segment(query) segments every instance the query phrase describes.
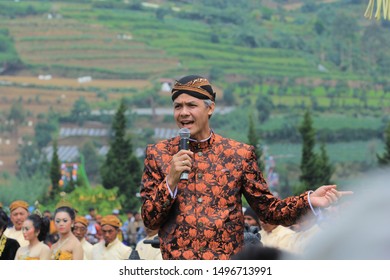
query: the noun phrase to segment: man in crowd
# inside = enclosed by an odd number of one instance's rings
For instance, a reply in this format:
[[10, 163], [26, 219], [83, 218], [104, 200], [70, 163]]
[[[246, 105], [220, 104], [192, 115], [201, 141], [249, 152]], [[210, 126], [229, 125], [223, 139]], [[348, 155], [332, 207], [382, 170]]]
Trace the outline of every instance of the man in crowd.
[[88, 224], [88, 220], [85, 217], [77, 215], [75, 219], [73, 230], [73, 234], [77, 237], [81, 244], [84, 252], [84, 260], [91, 260], [92, 258], [92, 251], [93, 245], [86, 240], [85, 237], [87, 233]]
[[14, 239], [18, 241], [21, 247], [29, 245], [29, 242], [25, 239], [23, 235], [22, 228], [24, 222], [27, 218], [29, 214], [29, 209], [28, 211], [29, 204], [25, 201], [21, 200], [17, 200], [13, 202], [12, 202], [9, 207], [10, 211], [10, 218], [13, 225], [11, 228], [7, 228], [4, 233], [4, 235], [8, 237]]
[[92, 253], [92, 260], [121, 260], [128, 259], [132, 251], [131, 247], [124, 245], [117, 237], [120, 230], [121, 225], [120, 221], [116, 216], [112, 215], [107, 215], [102, 218], [101, 223], [101, 227], [103, 236], [103, 240], [93, 246]]

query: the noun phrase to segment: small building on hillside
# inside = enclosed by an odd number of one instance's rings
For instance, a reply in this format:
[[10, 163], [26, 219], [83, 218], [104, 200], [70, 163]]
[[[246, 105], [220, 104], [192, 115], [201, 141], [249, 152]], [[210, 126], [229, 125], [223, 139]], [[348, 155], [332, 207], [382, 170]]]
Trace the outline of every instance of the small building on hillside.
[[175, 80], [174, 79], [166, 78], [160, 78], [159, 81], [161, 85], [161, 87], [160, 91], [163, 92], [171, 92], [173, 86], [175, 82]]

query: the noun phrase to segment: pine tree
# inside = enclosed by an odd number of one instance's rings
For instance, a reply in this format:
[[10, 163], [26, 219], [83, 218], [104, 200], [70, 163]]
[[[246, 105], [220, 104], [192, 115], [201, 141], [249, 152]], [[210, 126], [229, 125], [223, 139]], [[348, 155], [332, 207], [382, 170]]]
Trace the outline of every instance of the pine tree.
[[318, 187], [319, 172], [318, 171], [318, 162], [317, 157], [314, 151], [315, 143], [315, 131], [312, 124], [312, 120], [311, 116], [310, 111], [306, 111], [304, 117], [302, 124], [299, 128], [302, 138], [302, 156], [300, 168], [301, 168], [301, 173], [300, 180], [303, 185], [303, 189], [306, 190], [313, 189], [313, 187]]
[[[96, 183], [100, 183], [100, 176], [99, 171], [101, 163], [101, 158], [98, 154], [94, 144], [92, 141], [87, 141], [89, 142], [85, 143], [81, 149], [81, 153], [82, 165], [84, 165], [84, 167], [86, 175], [88, 175], [88, 179], [92, 182]], [[84, 160], [84, 164], [83, 163]]]
[[111, 189], [115, 187], [119, 187], [119, 193], [125, 195], [126, 199], [123, 206], [128, 209], [137, 210], [140, 204], [140, 199], [135, 195], [138, 193], [140, 185], [141, 175], [140, 163], [133, 153], [131, 139], [126, 137], [126, 120], [125, 115], [126, 109], [123, 98], [115, 115], [112, 126], [112, 137], [109, 150], [100, 171], [103, 185], [107, 189]]
[[379, 165], [382, 166], [390, 166], [390, 121], [389, 124], [387, 126], [385, 133], [385, 151], [381, 156], [377, 154], [378, 162]]
[[331, 179], [334, 169], [330, 161], [326, 151], [325, 145], [326, 144], [322, 143], [320, 149], [320, 154], [318, 158], [318, 167], [319, 175], [318, 180], [320, 185], [328, 184], [332, 184]]
[[248, 140], [248, 144], [249, 144], [255, 147], [255, 155], [256, 153], [258, 165], [260, 170], [264, 173], [265, 167], [264, 161], [263, 158], [262, 150], [259, 148], [258, 147], [260, 139], [257, 133], [256, 133], [254, 124], [253, 117], [251, 114], [249, 117], [249, 121]]
[[59, 194], [59, 182], [61, 178], [61, 173], [60, 166], [61, 168], [61, 163], [59, 159], [58, 152], [57, 142], [56, 139], [53, 143], [53, 152], [50, 167], [50, 179], [52, 184], [52, 188], [49, 195], [52, 200], [58, 192]]

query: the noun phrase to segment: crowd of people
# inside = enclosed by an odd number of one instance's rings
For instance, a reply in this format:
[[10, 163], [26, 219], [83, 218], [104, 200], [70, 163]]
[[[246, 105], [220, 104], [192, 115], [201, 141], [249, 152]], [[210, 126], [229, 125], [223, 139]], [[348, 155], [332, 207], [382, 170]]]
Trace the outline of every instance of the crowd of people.
[[[132, 252], [137, 252], [137, 259], [150, 260], [163, 260], [160, 248], [160, 240], [158, 234], [158, 229], [150, 229], [144, 226], [139, 212], [126, 212], [127, 221], [121, 222], [118, 209], [114, 209], [110, 215], [100, 216], [94, 208], [90, 208], [87, 215], [79, 215], [71, 205], [58, 205], [53, 214], [47, 210], [42, 214], [36, 210], [30, 213], [28, 203], [21, 200], [11, 202], [8, 208], [10, 213], [9, 218], [5, 210], [0, 208], [0, 260], [7, 260], [121, 260], [130, 259]], [[279, 257], [283, 253], [299, 256], [303, 252], [301, 243], [307, 243], [309, 236], [302, 237], [301, 231], [295, 231], [291, 228], [278, 225], [268, 225], [262, 222], [253, 210], [248, 206], [244, 211], [245, 225], [255, 230], [256, 237], [250, 241], [249, 235], [244, 234], [244, 243], [250, 243], [252, 252], [254, 247], [262, 248], [262, 253], [270, 255], [271, 250], [277, 250]], [[313, 220], [312, 227], [318, 227], [317, 223]], [[241, 256], [237, 254], [232, 258]]]
[[90, 208], [88, 214], [82, 216], [68, 203], [59, 203], [53, 214], [47, 210], [42, 213], [36, 208], [31, 214], [28, 202], [19, 199], [10, 204], [7, 212], [1, 206], [0, 211], [0, 260], [7, 260], [121, 260], [128, 259], [135, 248], [140, 252], [140, 259], [161, 259], [161, 255], [157, 249], [148, 244], [144, 244], [143, 240], [155, 237], [150, 235], [150, 231], [144, 227], [139, 213], [128, 212], [126, 221], [122, 223], [117, 209], [112, 210], [112, 214], [103, 216], [97, 214], [95, 208]]

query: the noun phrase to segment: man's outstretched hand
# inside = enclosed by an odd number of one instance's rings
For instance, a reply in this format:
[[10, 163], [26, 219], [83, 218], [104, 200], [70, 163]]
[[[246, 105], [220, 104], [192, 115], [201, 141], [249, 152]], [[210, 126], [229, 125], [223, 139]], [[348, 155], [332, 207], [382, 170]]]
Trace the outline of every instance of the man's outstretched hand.
[[339, 198], [340, 198], [345, 195], [350, 195], [354, 193], [351, 191], [339, 191], [336, 189], [336, 185], [324, 185], [315, 190], [314, 192], [310, 194], [310, 201], [313, 207], [318, 207], [325, 208], [337, 202]]

